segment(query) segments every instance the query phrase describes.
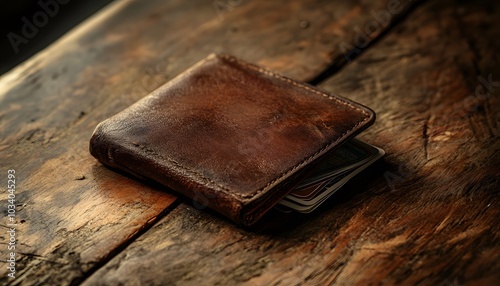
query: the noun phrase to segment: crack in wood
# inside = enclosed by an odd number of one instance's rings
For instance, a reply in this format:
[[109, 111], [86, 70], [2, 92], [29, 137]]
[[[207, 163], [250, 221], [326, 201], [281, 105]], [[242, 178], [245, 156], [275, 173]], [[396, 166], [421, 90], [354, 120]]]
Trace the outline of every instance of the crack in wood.
[[108, 263], [112, 259], [119, 254], [131, 244], [139, 238], [173, 210], [182, 203], [182, 198], [177, 199], [165, 209], [157, 216], [151, 219], [136, 232], [127, 239], [121, 244], [117, 245], [117, 247], [109, 252], [104, 258], [96, 263], [87, 271], [81, 276], [74, 279], [69, 285], [79, 285], [81, 284], [94, 273]]
[[429, 161], [429, 156], [428, 149], [429, 141], [428, 126], [430, 118], [430, 116], [427, 116], [424, 122], [423, 127], [423, 132], [422, 130], [424, 140], [423, 145], [424, 153], [426, 161]]
[[352, 42], [348, 43], [355, 48], [356, 52], [348, 51], [349, 57], [349, 62], [346, 58], [346, 53], [339, 53], [339, 55], [333, 58], [326, 68], [311, 79], [307, 80], [307, 83], [314, 85], [318, 85], [338, 72], [344, 67], [351, 62], [355, 60], [366, 50], [373, 46], [378, 42], [409, 15], [417, 7], [422, 4], [427, 0], [417, 0], [412, 2], [405, 6], [403, 11], [399, 13], [394, 15], [391, 19], [389, 24], [377, 35], [369, 41], [367, 45], [363, 47], [358, 46]]

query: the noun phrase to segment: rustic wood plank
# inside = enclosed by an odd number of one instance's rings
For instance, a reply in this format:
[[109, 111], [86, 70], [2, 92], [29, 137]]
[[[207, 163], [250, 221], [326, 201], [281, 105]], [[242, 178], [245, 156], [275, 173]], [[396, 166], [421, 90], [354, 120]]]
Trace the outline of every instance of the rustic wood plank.
[[[148, 186], [107, 169], [97, 163], [88, 153], [88, 140], [96, 123], [123, 109], [211, 52], [226, 52], [267, 66], [301, 80], [313, 79], [336, 58], [344, 58], [338, 45], [351, 42], [356, 33], [353, 27], [365, 23], [373, 17], [369, 12], [386, 9], [386, 2], [373, 3], [369, 1], [254, 1], [226, 1], [223, 10], [216, 10], [211, 1], [149, 1], [119, 1], [16, 69], [0, 78], [0, 153], [2, 179], [9, 169], [15, 169], [17, 178], [17, 212], [18, 254], [16, 280], [8, 280], [6, 267], [0, 268], [1, 283], [20, 284], [64, 284], [77, 283], [98, 268], [157, 220], [166, 214], [176, 198], [162, 188]], [[375, 39], [386, 26], [368, 35]], [[8, 204], [3, 199], [0, 209], [6, 214]], [[7, 257], [7, 249], [0, 248], [0, 256]], [[9, 238], [4, 234], [0, 238], [4, 246]], [[408, 9], [405, 3], [398, 14]]]
[[493, 85], [490, 97], [479, 99], [473, 94], [481, 82], [476, 76], [492, 74], [494, 82], [500, 80], [500, 66], [495, 51], [500, 48], [498, 33], [500, 5], [449, 0], [429, 3], [420, 8], [386, 37], [334, 77], [322, 84], [323, 88], [340, 93], [373, 107], [378, 113], [378, 123], [361, 137], [385, 148], [388, 153], [384, 162], [359, 177], [317, 213], [299, 218], [282, 228], [257, 232], [242, 230], [213, 214], [182, 204], [87, 280], [85, 285], [100, 285], [125, 283], [134, 285], [201, 284], [295, 285], [303, 283], [311, 285], [337, 284], [344, 285], [412, 284], [439, 285], [495, 285], [500, 281], [499, 198], [499, 86]]

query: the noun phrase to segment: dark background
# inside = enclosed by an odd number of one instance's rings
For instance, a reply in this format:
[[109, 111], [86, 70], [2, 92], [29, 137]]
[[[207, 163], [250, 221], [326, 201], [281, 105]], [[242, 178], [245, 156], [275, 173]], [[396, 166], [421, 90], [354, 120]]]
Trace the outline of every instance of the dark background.
[[[61, 4], [55, 0], [18, 0], [14, 1], [4, 1], [0, 2], [0, 76], [32, 56], [49, 45], [84, 20], [111, 2], [113, 0], [71, 0], [66, 4]], [[55, 2], [58, 4], [59, 10], [54, 16], [48, 16], [47, 24], [42, 27], [38, 28], [38, 32], [30, 39], [26, 38], [29, 42], [25, 44], [21, 43], [18, 47], [18, 53], [16, 53], [7, 35], [12, 32], [24, 38], [22, 31], [24, 24], [21, 18], [25, 17], [33, 24], [33, 16], [40, 11], [44, 11], [39, 4], [40, 1], [44, 3]]]

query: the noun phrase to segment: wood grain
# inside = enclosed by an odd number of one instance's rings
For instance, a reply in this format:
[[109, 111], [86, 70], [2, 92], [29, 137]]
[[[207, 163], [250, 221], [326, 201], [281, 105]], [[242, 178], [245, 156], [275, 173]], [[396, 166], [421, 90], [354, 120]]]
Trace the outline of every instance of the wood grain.
[[[123, 109], [211, 52], [226, 52], [269, 67], [300, 80], [312, 80], [331, 64], [332, 59], [344, 58], [338, 44], [352, 42], [356, 34], [355, 26], [362, 25], [373, 18], [369, 11], [385, 10], [386, 2], [356, 1], [227, 1], [233, 4], [219, 15], [210, 1], [149, 1], [116, 2], [22, 65], [0, 78], [0, 153], [2, 178], [8, 169], [15, 169], [17, 177], [17, 209], [18, 255], [16, 280], [8, 280], [6, 267], [0, 268], [0, 283], [13, 285], [46, 284], [76, 284], [84, 279], [175, 207], [176, 196], [163, 188], [145, 185], [101, 166], [88, 153], [88, 140], [97, 123]], [[387, 26], [370, 33], [369, 38], [376, 38]], [[3, 214], [7, 209], [6, 198], [0, 205]], [[5, 246], [8, 237], [3, 233], [0, 242]], [[2, 247], [0, 257], [7, 257], [6, 247]], [[410, 6], [401, 4], [405, 12]], [[230, 231], [239, 231], [228, 225]]]
[[102, 285], [126, 283], [130, 285], [197, 284], [295, 285], [299, 284], [316, 285], [334, 284], [343, 285], [414, 285], [496, 285], [500, 281], [499, 172], [499, 85], [482, 99], [475, 95], [481, 74], [486, 78], [491, 74], [494, 81], [500, 81], [499, 59], [494, 52], [500, 47], [498, 5], [448, 0], [428, 3], [418, 9], [386, 36], [339, 73], [320, 85], [325, 89], [336, 92], [372, 107], [378, 114], [378, 123], [360, 137], [385, 148], [388, 153], [385, 160], [362, 174], [316, 213], [306, 216], [294, 217], [281, 227], [273, 230], [249, 231], [240, 229], [213, 214], [182, 204], [88, 279], [84, 285]]

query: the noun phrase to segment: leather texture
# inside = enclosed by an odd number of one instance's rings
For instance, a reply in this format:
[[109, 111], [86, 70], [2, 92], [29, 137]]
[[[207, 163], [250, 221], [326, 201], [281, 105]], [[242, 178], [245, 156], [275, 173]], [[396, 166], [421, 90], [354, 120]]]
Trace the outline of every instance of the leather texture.
[[158, 89], [120, 113], [102, 122], [96, 127], [90, 142], [90, 151], [93, 156], [106, 165], [123, 170], [138, 177], [156, 181], [198, 202], [196, 205], [206, 205], [242, 225], [252, 225], [280, 200], [305, 176], [312, 165], [323, 156], [373, 123], [376, 115], [370, 109], [341, 97], [326, 93], [306, 84], [300, 83], [227, 55], [212, 54]]

